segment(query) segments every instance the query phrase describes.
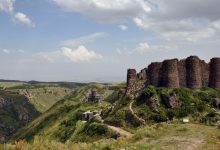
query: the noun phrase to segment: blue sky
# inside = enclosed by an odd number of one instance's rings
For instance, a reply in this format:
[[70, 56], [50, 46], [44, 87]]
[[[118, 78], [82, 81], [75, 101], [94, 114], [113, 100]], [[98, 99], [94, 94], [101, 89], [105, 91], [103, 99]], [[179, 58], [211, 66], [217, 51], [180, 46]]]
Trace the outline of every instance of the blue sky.
[[220, 51], [219, 49], [220, 45], [220, 11], [218, 7], [220, 4], [219, 0], [167, 0], [166, 3], [162, 0], [0, 0], [0, 78], [5, 79], [31, 80], [50, 81], [66, 81], [89, 82], [93, 81], [102, 82], [114, 82], [126, 80], [126, 72], [128, 68], [135, 68], [139, 70], [147, 66], [151, 61], [160, 61], [171, 58], [184, 58], [191, 55], [197, 55], [208, 62], [211, 57], [220, 57]]

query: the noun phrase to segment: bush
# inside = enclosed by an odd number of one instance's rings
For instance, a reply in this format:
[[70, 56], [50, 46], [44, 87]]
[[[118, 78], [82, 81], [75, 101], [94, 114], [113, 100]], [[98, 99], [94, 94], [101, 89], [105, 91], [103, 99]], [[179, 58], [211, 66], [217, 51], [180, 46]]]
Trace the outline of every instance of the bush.
[[163, 113], [158, 113], [153, 115], [152, 114], [151, 120], [152, 118], [155, 122], [159, 123], [160, 122], [166, 122], [168, 120], [165, 114]]
[[148, 86], [146, 89], [145, 88], [143, 92], [142, 95], [143, 96], [147, 98], [149, 98], [157, 94], [156, 88], [153, 86]]
[[166, 116], [167, 114], [168, 119], [171, 120], [176, 116], [175, 111], [173, 110], [168, 110]]

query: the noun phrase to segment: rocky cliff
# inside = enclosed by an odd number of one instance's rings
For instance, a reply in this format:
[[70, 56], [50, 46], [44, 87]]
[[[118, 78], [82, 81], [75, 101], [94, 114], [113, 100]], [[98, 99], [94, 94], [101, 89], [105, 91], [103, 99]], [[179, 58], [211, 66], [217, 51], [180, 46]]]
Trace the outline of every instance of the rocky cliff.
[[29, 101], [25, 96], [11, 93], [3, 91], [0, 91], [0, 143], [6, 142], [10, 136], [12, 136], [17, 130], [25, 125], [29, 122], [31, 121], [39, 115], [39, 113], [35, 108]]
[[143, 69], [140, 73], [136, 73], [136, 69], [130, 69], [128, 70], [127, 81], [127, 91], [129, 91], [129, 94], [134, 93], [141, 89], [136, 87], [136, 83], [140, 81], [142, 81], [143, 82], [145, 87], [149, 85], [152, 85], [158, 87], [165, 87], [174, 88], [185, 87], [193, 89], [199, 89], [204, 86], [208, 86], [213, 88], [217, 90], [220, 90], [220, 58], [215, 58], [211, 59], [210, 63], [207, 63], [203, 60], [196, 56], [191, 56], [189, 57], [181, 60], [175, 59], [166, 60], [162, 62], [154, 62], [150, 64], [147, 68]]

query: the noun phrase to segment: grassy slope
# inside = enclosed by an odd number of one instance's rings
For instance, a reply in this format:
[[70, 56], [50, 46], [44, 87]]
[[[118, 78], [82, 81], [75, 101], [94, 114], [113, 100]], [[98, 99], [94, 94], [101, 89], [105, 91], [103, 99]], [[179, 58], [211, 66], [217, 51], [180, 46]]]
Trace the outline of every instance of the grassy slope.
[[[162, 123], [164, 124], [157, 124], [150, 126], [145, 126], [140, 128], [136, 132], [132, 137], [128, 138], [121, 138], [116, 141], [111, 139], [104, 139], [91, 143], [79, 143], [69, 142], [65, 144], [60, 143], [53, 140], [49, 140], [44, 137], [36, 137], [32, 144], [22, 141], [18, 142], [14, 144], [10, 144], [4, 145], [5, 150], [12, 148], [12, 145], [19, 149], [25, 149], [29, 150], [34, 149], [52, 149], [57, 150], [61, 149], [70, 150], [81, 150], [88, 149], [86, 150], [102, 149], [106, 149], [110, 150], [117, 149], [142, 150], [159, 150], [164, 149], [177, 150], [175, 149], [183, 150], [187, 149], [202, 150], [219, 150], [220, 142], [220, 130], [212, 126], [208, 126], [197, 124], [183, 124], [175, 122], [171, 122], [170, 124]], [[0, 144], [0, 148], [4, 146]]]
[[0, 134], [3, 142], [4, 141], [6, 140], [20, 128], [25, 125], [29, 122], [33, 120], [35, 118], [40, 114], [35, 108], [28, 100], [27, 98], [21, 95], [15, 94], [8, 92], [0, 92], [0, 104], [1, 102], [0, 109]]
[[[77, 129], [77, 124], [80, 124], [80, 118], [82, 113], [88, 110], [101, 110], [106, 108], [111, 104], [106, 101], [104, 101], [99, 104], [82, 103], [85, 98], [86, 95], [91, 88], [95, 87], [98, 89], [98, 93], [102, 94], [106, 98], [108, 98], [113, 92], [113, 90], [109, 89], [108, 86], [102, 85], [89, 85], [91, 86], [84, 87], [79, 89], [75, 91], [69, 96], [55, 104], [54, 106], [40, 116], [27, 126], [20, 130], [14, 137], [14, 139], [24, 139], [31, 140], [36, 136], [42, 136], [47, 137], [51, 139], [56, 139], [56, 140], [64, 142], [68, 140], [74, 141], [78, 141], [89, 140], [85, 134], [85, 132], [77, 133], [76, 131], [81, 129]], [[90, 124], [86, 125], [85, 124], [86, 130], [90, 128]], [[84, 138], [79, 138], [78, 134], [79, 134]], [[101, 137], [93, 137], [93, 139], [97, 139]], [[102, 124], [96, 124], [98, 126]], [[72, 136], [75, 135], [77, 136]]]
[[[116, 94], [112, 91], [106, 90], [106, 86], [98, 85], [99, 92], [106, 95], [109, 98], [101, 104], [92, 104], [80, 103], [84, 98], [85, 94], [91, 86], [79, 89], [66, 99], [59, 102], [29, 125], [18, 132], [14, 138], [15, 139], [21, 139], [32, 140], [37, 143], [43, 139], [50, 143], [52, 147], [61, 146], [65, 147], [67, 149], [75, 148], [94, 149], [110, 148], [114, 149], [118, 148], [141, 149], [161, 149], [161, 147], [165, 149], [180, 149], [189, 146], [188, 148], [201, 149], [218, 149], [220, 137], [220, 130], [213, 126], [206, 126], [213, 123], [220, 116], [212, 117], [206, 115], [212, 113], [211, 102], [213, 98], [220, 97], [220, 93], [214, 90], [208, 88], [204, 88], [199, 91], [193, 91], [189, 89], [160, 89], [155, 92], [156, 96], [158, 96], [161, 104], [158, 109], [158, 112], [153, 111], [143, 102], [134, 104], [133, 108], [137, 116], [144, 118], [149, 125], [142, 126], [140, 121], [130, 112], [129, 105], [133, 100], [122, 96], [119, 100], [115, 97]], [[85, 124], [78, 120], [83, 112], [89, 110], [107, 110], [111, 102], [114, 106], [112, 111], [105, 114], [104, 118], [106, 123], [120, 127], [134, 134], [134, 136], [126, 139], [122, 138], [116, 141], [107, 139], [117, 135], [108, 129], [103, 135], [98, 133], [94, 134], [97, 129], [106, 130], [105, 126], [97, 121], [91, 122]], [[160, 98], [161, 94], [168, 94], [175, 92], [183, 103], [183, 106], [173, 109], [167, 109]], [[191, 124], [180, 124], [179, 119], [186, 116], [190, 117]], [[170, 111], [172, 111], [172, 118], [177, 121], [168, 121]], [[77, 142], [91, 142], [93, 143], [81, 144], [74, 144]], [[157, 123], [165, 120], [171, 123], [170, 124], [162, 123]], [[24, 142], [24, 145], [33, 147], [33, 145]], [[56, 141], [66, 142], [66, 146], [60, 143]], [[110, 87], [117, 91], [118, 87]]]
[[21, 95], [25, 95], [35, 107], [38, 111], [43, 112], [44, 112], [50, 108], [55, 103], [63, 98], [76, 88], [81, 85], [66, 83], [59, 84], [57, 83], [33, 83], [15, 82], [0, 82], [0, 88], [2, 88], [6, 90], [6, 91], [10, 91], [15, 92]]

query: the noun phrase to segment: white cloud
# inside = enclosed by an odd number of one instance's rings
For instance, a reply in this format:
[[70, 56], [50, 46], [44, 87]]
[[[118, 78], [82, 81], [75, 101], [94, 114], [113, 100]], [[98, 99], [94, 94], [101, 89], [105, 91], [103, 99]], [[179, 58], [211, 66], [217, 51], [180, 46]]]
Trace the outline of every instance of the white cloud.
[[170, 44], [172, 43], [160, 44], [155, 44], [151, 45], [146, 42], [141, 42], [143, 43], [139, 43], [136, 48], [135, 48], [132, 50], [128, 51], [129, 56], [130, 55], [136, 53], [140, 54], [141, 55], [142, 55], [146, 53], [164, 52], [168, 52], [176, 50], [178, 47], [174, 44], [176, 43]]
[[7, 54], [10, 54], [11, 52], [11, 51], [7, 49], [3, 49], [2, 51]]
[[74, 50], [66, 47], [63, 47], [61, 51], [62, 51], [62, 54], [68, 58], [69, 58], [70, 61], [75, 62], [87, 62], [95, 59], [99, 59], [103, 57], [102, 56], [98, 54], [97, 55], [94, 51], [90, 51], [84, 46], [79, 46], [78, 48]]
[[[112, 23], [123, 23], [129, 21], [133, 22], [137, 27], [144, 29], [153, 31], [157, 37], [165, 39], [165, 40], [186, 41], [185, 42], [202, 40], [214, 37], [218, 31], [219, 27], [218, 23], [216, 22], [220, 20], [220, 9], [218, 8], [220, 4], [219, 0], [180, 0], [169, 0], [169, 2], [166, 2], [163, 0], [101, 0], [53, 0], [55, 4], [56, 4], [66, 11], [77, 12], [82, 14], [93, 18], [99, 22]], [[120, 27], [122, 30], [127, 28]]]
[[119, 25], [119, 27], [122, 31], [126, 31], [128, 28], [127, 26], [123, 25]]
[[13, 12], [13, 8], [14, 10], [13, 6], [15, 2], [15, 0], [0, 0], [0, 11], [4, 11], [8, 13], [9, 13]]
[[30, 20], [26, 14], [19, 12], [15, 14], [14, 17], [15, 20], [25, 25], [30, 27], [34, 27], [35, 26], [33, 22]]
[[62, 8], [67, 11], [74, 12], [78, 12], [91, 17], [95, 19], [100, 22], [120, 22], [129, 18], [132, 18], [138, 15], [140, 15], [144, 13], [148, 13], [151, 9], [148, 5], [148, 3], [144, 0], [53, 0], [56, 4]]
[[122, 54], [122, 50], [118, 48], [117, 47], [116, 51], [118, 54]]
[[66, 46], [76, 46], [84, 44], [90, 42], [94, 41], [96, 39], [101, 38], [107, 35], [106, 34], [105, 32], [96, 32], [98, 33], [94, 33], [90, 35], [79, 37], [81, 38], [72, 39], [64, 41], [61, 42], [61, 45]]
[[220, 20], [213, 22], [213, 27], [220, 31]]
[[138, 47], [135, 49], [135, 51], [141, 54], [145, 53], [150, 47], [148, 43], [146, 42], [144, 43], [139, 43]]
[[102, 55], [98, 54], [95, 52], [87, 49], [85, 46], [82, 45], [75, 49], [73, 49], [66, 47], [62, 47], [61, 50], [49, 52], [41, 52], [36, 55], [40, 57], [39, 58], [46, 60], [47, 62], [54, 63], [59, 61], [60, 62], [68, 60], [68, 61], [75, 62], [89, 62], [93, 60], [101, 59], [102, 57]]

